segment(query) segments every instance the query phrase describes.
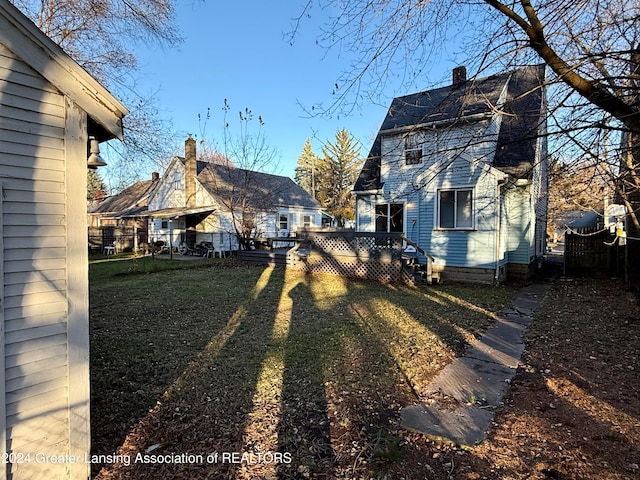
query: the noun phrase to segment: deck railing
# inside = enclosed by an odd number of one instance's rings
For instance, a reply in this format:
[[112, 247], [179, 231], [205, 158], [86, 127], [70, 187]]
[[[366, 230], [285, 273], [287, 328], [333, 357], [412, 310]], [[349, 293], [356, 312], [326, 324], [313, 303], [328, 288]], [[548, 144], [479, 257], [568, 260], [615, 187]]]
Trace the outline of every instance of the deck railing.
[[415, 281], [414, 275], [415, 265], [408, 268], [408, 261], [404, 254], [404, 248], [411, 244], [426, 260], [426, 281], [431, 284], [431, 265], [433, 258], [416, 244], [399, 233], [358, 232], [350, 230], [315, 230], [305, 229], [298, 231], [295, 245], [285, 253], [281, 251], [243, 252], [243, 259], [248, 260], [255, 256], [272, 264], [286, 264], [287, 267], [311, 272], [330, 273], [352, 278], [378, 281], [388, 283], [411, 283]]

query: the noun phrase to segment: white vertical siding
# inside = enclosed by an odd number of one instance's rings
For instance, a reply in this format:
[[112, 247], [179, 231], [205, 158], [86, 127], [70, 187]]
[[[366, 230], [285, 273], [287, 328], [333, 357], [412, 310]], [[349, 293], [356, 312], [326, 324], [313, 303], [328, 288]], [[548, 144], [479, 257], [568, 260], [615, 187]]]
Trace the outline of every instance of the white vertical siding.
[[[0, 46], [0, 178], [4, 192], [2, 221], [3, 241], [3, 277], [4, 349], [6, 401], [5, 411], [7, 444], [13, 452], [33, 453], [65, 453], [69, 451], [68, 377], [67, 320], [68, 309], [67, 262], [67, 224], [65, 172], [65, 97], [5, 48]], [[13, 478], [30, 477], [65, 478], [69, 469], [65, 466], [33, 463], [8, 466]]]

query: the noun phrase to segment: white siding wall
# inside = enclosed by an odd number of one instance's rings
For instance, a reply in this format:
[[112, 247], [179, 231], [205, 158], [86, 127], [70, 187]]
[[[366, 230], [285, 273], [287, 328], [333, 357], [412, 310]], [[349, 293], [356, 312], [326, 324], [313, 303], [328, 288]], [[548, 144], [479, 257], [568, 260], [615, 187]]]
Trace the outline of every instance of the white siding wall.
[[[3, 301], [4, 381], [6, 396], [5, 418], [7, 443], [13, 452], [61, 454], [70, 451], [69, 432], [73, 428], [70, 422], [68, 408], [69, 397], [67, 320], [69, 311], [68, 275], [66, 257], [68, 244], [65, 148], [65, 97], [5, 48], [0, 45], [0, 181], [3, 187], [2, 218]], [[13, 478], [63, 478], [68, 476], [68, 466], [32, 463], [10, 466]]]
[[371, 232], [375, 231], [375, 195], [358, 195], [356, 198], [356, 231]]
[[[169, 166], [167, 171], [159, 183], [156, 190], [152, 194], [149, 199], [148, 210], [156, 210], [170, 208], [185, 207], [184, 179], [185, 173], [184, 165], [177, 157]], [[174, 180], [176, 174], [180, 176], [181, 188], [176, 190]]]

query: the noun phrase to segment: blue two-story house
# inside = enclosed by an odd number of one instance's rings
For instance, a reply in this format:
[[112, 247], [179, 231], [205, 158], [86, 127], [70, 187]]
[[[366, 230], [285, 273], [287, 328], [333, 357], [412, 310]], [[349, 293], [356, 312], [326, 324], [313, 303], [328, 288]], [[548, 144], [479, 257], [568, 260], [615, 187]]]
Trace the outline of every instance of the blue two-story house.
[[356, 227], [358, 231], [401, 232], [433, 257], [433, 271], [443, 279], [497, 283], [509, 276], [526, 277], [532, 274], [546, 248], [547, 163], [546, 107], [543, 66], [532, 66], [482, 79], [467, 80], [464, 67], [455, 68], [451, 85], [394, 99], [384, 120], [354, 188], [356, 199]]

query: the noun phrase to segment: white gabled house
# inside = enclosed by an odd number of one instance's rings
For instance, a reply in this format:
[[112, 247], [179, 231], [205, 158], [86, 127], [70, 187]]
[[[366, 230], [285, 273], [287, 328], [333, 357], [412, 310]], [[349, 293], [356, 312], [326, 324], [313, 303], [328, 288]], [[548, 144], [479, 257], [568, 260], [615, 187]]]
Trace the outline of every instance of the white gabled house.
[[544, 253], [546, 245], [547, 166], [546, 108], [543, 66], [532, 66], [482, 79], [467, 80], [464, 66], [454, 70], [452, 85], [394, 99], [354, 188], [356, 196], [356, 229], [360, 231], [400, 232], [434, 257], [433, 270], [444, 279], [476, 281], [489, 283], [502, 281], [506, 276], [529, 276]]
[[240, 250], [237, 229], [244, 220], [252, 224], [251, 235], [262, 237], [279, 237], [293, 235], [300, 228], [322, 227], [323, 212], [319, 203], [291, 179], [287, 177], [238, 168], [234, 166], [198, 161], [196, 153], [196, 141], [190, 137], [185, 141], [185, 157], [175, 157], [170, 164], [149, 198], [148, 208], [150, 241], [162, 241], [173, 247], [186, 246], [190, 251], [203, 242], [212, 244], [215, 252], [229, 252]]
[[16, 461], [3, 462], [0, 478], [29, 478], [88, 479], [91, 467], [84, 460], [90, 449], [89, 337], [86, 178], [89, 135], [101, 141], [122, 136], [122, 119], [128, 110], [7, 0], [0, 0], [0, 248], [1, 256], [0, 271], [0, 457]]

